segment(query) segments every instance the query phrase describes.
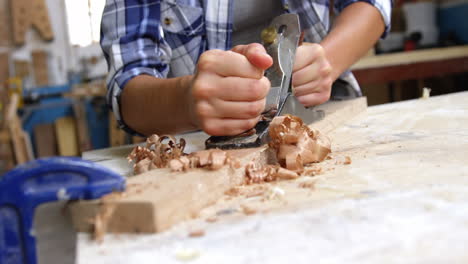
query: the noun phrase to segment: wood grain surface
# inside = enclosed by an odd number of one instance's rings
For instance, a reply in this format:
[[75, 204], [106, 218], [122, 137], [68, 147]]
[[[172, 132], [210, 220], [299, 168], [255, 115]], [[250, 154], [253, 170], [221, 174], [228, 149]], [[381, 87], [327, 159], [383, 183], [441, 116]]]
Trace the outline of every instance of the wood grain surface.
[[[73, 221], [78, 231], [92, 232], [93, 224], [88, 220], [93, 218], [110, 204], [115, 208], [107, 226], [109, 232], [122, 233], [122, 232], [131, 233], [138, 232], [151, 233], [163, 231], [182, 221], [198, 217], [200, 211], [204, 208], [215, 203], [230, 189], [244, 182], [245, 166], [249, 162], [254, 161], [259, 164], [266, 164], [271, 155], [266, 146], [254, 149], [230, 150], [228, 154], [238, 158], [241, 166], [237, 169], [228, 167], [215, 171], [209, 171], [202, 169], [197, 169], [184, 173], [171, 172], [167, 169], [158, 169], [127, 179], [127, 189], [122, 196], [104, 203], [100, 201], [90, 201], [77, 202], [70, 207]], [[366, 110], [366, 97], [347, 101], [333, 102], [319, 107], [327, 113], [325, 119], [311, 126], [327, 133]]]

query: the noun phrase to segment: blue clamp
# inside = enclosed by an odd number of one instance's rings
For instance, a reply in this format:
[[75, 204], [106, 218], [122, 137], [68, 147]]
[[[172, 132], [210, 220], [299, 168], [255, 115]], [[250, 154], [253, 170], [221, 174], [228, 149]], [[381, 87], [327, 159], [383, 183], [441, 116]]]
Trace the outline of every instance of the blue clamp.
[[33, 161], [17, 167], [0, 178], [0, 264], [15, 264], [19, 263], [36, 264], [37, 260], [36, 249], [36, 243], [33, 226], [34, 212], [36, 207], [41, 204], [61, 200], [96, 199], [114, 191], [123, 191], [125, 187], [125, 179], [121, 176], [110, 170], [94, 163], [77, 158], [63, 157], [55, 157], [53, 158], [41, 159]]

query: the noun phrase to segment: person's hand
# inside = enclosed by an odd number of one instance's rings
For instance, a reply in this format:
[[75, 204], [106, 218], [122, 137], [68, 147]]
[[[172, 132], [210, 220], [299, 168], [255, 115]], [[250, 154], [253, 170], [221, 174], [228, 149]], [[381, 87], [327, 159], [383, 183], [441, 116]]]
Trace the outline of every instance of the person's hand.
[[270, 88], [270, 82], [264, 75], [264, 70], [270, 67], [273, 62], [272, 58], [267, 54], [263, 46], [258, 44], [236, 46], [231, 51], [211, 50], [207, 51], [202, 54], [197, 65], [197, 71], [193, 79], [191, 87], [192, 103], [192, 110], [198, 126], [210, 135], [223, 136], [237, 135], [250, 129], [256, 125], [265, 106], [267, 94]]
[[306, 106], [312, 106], [321, 104], [329, 100], [331, 92], [331, 88], [333, 81], [332, 72], [332, 68], [326, 57], [324, 50], [321, 45], [310, 43], [303, 43], [296, 51], [295, 63], [293, 69], [292, 83], [293, 87], [293, 91], [299, 102]]

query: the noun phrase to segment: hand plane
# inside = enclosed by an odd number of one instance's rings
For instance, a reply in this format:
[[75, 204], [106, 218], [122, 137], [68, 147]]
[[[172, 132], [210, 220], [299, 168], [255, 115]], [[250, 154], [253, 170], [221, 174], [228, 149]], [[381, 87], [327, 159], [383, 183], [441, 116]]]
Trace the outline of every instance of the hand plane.
[[271, 81], [271, 88], [266, 99], [266, 105], [262, 115], [262, 120], [258, 122], [254, 129], [248, 132], [235, 136], [212, 136], [205, 141], [206, 148], [232, 149], [239, 148], [259, 147], [269, 141], [268, 129], [270, 122], [275, 116], [287, 114], [298, 116], [307, 124], [320, 120], [324, 117], [324, 112], [304, 107], [292, 94], [291, 82], [296, 50], [299, 44], [301, 33], [298, 14], [284, 14], [274, 18], [269, 27], [265, 28], [262, 32], [262, 42], [267, 52], [273, 59], [273, 65], [265, 71], [265, 76]]

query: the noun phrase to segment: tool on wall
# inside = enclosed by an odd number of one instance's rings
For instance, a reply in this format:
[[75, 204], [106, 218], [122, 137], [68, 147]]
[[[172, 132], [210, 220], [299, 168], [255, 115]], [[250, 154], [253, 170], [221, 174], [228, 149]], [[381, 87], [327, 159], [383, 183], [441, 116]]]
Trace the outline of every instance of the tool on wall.
[[94, 163], [77, 158], [56, 157], [52, 158], [36, 160], [17, 167], [0, 178], [0, 263], [24, 263], [37, 264], [36, 239], [34, 235], [33, 222], [35, 209], [42, 204], [57, 201], [83, 199], [96, 199], [114, 191], [122, 191], [125, 187], [125, 179], [112, 171]]
[[265, 71], [265, 76], [271, 81], [271, 88], [266, 99], [266, 106], [263, 115], [265, 120], [260, 121], [250, 133], [246, 133], [236, 136], [212, 136], [205, 142], [206, 148], [211, 148], [232, 149], [237, 148], [258, 147], [268, 142], [268, 127], [271, 119], [278, 115], [291, 114], [302, 118], [304, 122], [309, 124], [324, 118], [324, 112], [316, 110], [312, 108], [306, 108], [292, 95], [291, 80], [296, 50], [299, 44], [301, 33], [298, 14], [284, 14], [275, 18], [272, 22], [269, 27], [262, 32], [262, 39], [267, 52], [273, 59], [273, 65]]
[[45, 0], [15, 0], [11, 2], [11, 11], [13, 23], [13, 37], [15, 45], [23, 45], [25, 42], [25, 35], [28, 30], [32, 27], [36, 28], [42, 38], [47, 41], [52, 41], [54, 37], [53, 31], [50, 22], [47, 6]]

